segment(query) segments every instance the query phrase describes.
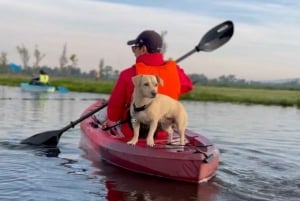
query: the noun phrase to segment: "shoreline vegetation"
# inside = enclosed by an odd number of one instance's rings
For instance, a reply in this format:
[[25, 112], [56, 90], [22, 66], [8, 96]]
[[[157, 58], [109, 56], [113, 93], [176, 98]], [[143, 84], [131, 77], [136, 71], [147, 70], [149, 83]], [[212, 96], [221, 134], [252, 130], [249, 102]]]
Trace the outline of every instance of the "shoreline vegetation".
[[[190, 93], [186, 94], [181, 97], [182, 100], [201, 101], [207, 101], [222, 102], [244, 104], [252, 104], [271, 105], [275, 105], [287, 107], [293, 106], [300, 107], [300, 90], [277, 89], [275, 88], [270, 89], [262, 88], [251, 88], [227, 86], [217, 86], [195, 85], [194, 89]], [[115, 82], [113, 81], [105, 81], [88, 79], [76, 78], [59, 78], [51, 77], [51, 85], [58, 86], [62, 86], [67, 88], [71, 91], [110, 94]], [[28, 82], [29, 78], [25, 76], [0, 75], [0, 85], [13, 86], [19, 86], [21, 82]]]

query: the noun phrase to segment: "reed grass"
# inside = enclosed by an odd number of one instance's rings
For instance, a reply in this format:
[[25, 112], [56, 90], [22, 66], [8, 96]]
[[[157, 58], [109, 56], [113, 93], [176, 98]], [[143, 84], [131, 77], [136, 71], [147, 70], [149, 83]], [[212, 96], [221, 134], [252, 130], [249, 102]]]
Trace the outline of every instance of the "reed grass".
[[202, 86], [196, 86], [192, 92], [182, 97], [183, 99], [201, 101], [206, 101], [229, 102], [238, 103], [253, 104], [274, 105], [289, 106], [295, 106], [300, 107], [300, 91], [293, 90], [265, 89], [238, 88], [230, 87], [224, 87]]
[[[283, 106], [295, 106], [300, 107], [300, 91], [296, 90], [268, 89], [259, 89], [231, 87], [202, 86], [196, 85], [193, 90], [193, 91], [189, 93], [182, 96], [181, 99], [185, 100], [202, 101], [230, 102], [232, 103], [249, 104], [278, 105]], [[101, 81], [76, 78], [51, 78], [51, 85], [58, 86], [62, 86], [67, 88], [71, 91], [83, 92], [100, 93], [109, 94], [114, 86], [114, 81]], [[22, 76], [6, 76], [0, 75], [0, 85], [17, 86], [22, 82], [27, 82], [30, 80], [26, 77]]]

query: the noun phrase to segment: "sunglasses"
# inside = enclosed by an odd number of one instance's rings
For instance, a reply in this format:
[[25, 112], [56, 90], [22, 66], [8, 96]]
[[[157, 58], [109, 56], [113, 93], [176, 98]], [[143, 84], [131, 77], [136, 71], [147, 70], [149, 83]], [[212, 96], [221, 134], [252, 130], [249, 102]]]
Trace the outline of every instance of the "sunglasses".
[[135, 48], [140, 48], [142, 46], [138, 45], [134, 45], [132, 46], [131, 47], [132, 51], [135, 51], [137, 49]]

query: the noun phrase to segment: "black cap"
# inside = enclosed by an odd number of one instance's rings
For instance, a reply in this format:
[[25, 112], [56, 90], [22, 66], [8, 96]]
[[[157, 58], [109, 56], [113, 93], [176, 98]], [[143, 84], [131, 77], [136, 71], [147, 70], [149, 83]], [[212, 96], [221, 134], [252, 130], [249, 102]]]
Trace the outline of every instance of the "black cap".
[[145, 45], [147, 48], [148, 52], [152, 53], [159, 52], [161, 51], [162, 45], [162, 39], [160, 35], [154, 31], [150, 30], [146, 30], [141, 33], [140, 33], [136, 39], [128, 41], [127, 44], [128, 45], [141, 45], [139, 46]]

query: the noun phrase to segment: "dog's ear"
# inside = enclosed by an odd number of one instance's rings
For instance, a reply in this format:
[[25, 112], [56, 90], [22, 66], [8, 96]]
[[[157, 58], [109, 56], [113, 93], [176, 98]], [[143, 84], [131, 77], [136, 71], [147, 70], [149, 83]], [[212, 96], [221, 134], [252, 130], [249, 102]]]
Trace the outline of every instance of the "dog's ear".
[[161, 78], [157, 75], [155, 76], [159, 85], [163, 86], [164, 84], [164, 82], [162, 78]]
[[134, 85], [134, 86], [138, 86], [142, 77], [142, 75], [137, 75], [133, 77], [132, 76], [132, 81]]

